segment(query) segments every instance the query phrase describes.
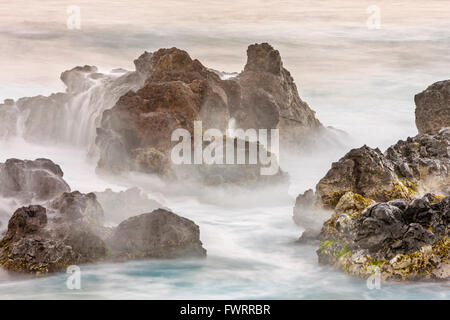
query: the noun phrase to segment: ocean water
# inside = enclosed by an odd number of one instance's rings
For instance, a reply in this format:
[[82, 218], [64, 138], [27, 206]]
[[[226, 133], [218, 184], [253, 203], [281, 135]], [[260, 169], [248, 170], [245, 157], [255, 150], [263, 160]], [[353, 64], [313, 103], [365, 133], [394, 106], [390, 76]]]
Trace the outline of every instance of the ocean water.
[[414, 122], [414, 95], [436, 81], [450, 78], [450, 4], [445, 0], [376, 1], [381, 11], [381, 29], [367, 29], [367, 9], [373, 2], [364, 0], [320, 1], [188, 1], [76, 1], [81, 10], [81, 30], [69, 30], [66, 26], [68, 1], [0, 1], [0, 100], [65, 90], [59, 80], [60, 73], [77, 65], [93, 64], [103, 72], [118, 67], [133, 69], [132, 61], [143, 52], [174, 46], [184, 49], [208, 67], [230, 72], [242, 70], [246, 59], [246, 48], [251, 43], [267, 41], [280, 51], [285, 66], [293, 75], [301, 96], [315, 111], [323, 124], [346, 131], [350, 135], [345, 145], [321, 154], [306, 154], [299, 158], [280, 155], [283, 167], [292, 177], [288, 193], [282, 190], [253, 190], [238, 192], [220, 189], [201, 189], [185, 194], [170, 191], [163, 182], [148, 176], [136, 174], [118, 178], [95, 175], [95, 161], [86, 157], [86, 150], [68, 145], [31, 144], [19, 138], [0, 142], [0, 162], [12, 157], [28, 159], [47, 156], [61, 166], [72, 189], [84, 192], [112, 189], [116, 191], [138, 185], [150, 196], [179, 214], [193, 220], [200, 226], [202, 241], [209, 257], [201, 260], [145, 260], [114, 264], [82, 265], [82, 290], [68, 290], [65, 283], [68, 275], [63, 273], [41, 278], [14, 276], [0, 271], [0, 298], [57, 299], [97, 299], [101, 298], [142, 299], [241, 299], [450, 299], [449, 283], [383, 283], [380, 290], [369, 290], [365, 282], [318, 264], [314, 247], [293, 244], [303, 230], [292, 222], [292, 210], [296, 195], [314, 186], [336, 160], [350, 148], [365, 144], [382, 149], [417, 132]]

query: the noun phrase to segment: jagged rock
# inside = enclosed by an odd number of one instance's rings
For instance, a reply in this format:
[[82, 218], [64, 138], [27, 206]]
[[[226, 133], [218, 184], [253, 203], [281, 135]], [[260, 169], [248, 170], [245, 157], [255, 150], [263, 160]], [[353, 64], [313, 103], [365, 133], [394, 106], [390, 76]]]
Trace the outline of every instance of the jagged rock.
[[[282, 67], [280, 54], [268, 44], [254, 44], [248, 48], [248, 62], [243, 72], [233, 77], [221, 77], [219, 73], [205, 67], [197, 60], [191, 59], [187, 52], [175, 48], [159, 50], [153, 53], [145, 53], [146, 63], [137, 63], [137, 68], [147, 71], [147, 78], [144, 86], [136, 92], [131, 91], [121, 97], [114, 107], [104, 112], [100, 128], [97, 129], [96, 143], [100, 151], [99, 169], [116, 172], [127, 170], [136, 170], [156, 173], [163, 176], [171, 176], [170, 161], [170, 151], [177, 142], [171, 142], [171, 133], [178, 128], [185, 128], [193, 137], [194, 121], [201, 120], [203, 129], [215, 128], [225, 132], [231, 120], [234, 120], [238, 128], [272, 129], [277, 128], [283, 133], [282, 143], [290, 137], [298, 143], [299, 139], [306, 138], [308, 132], [313, 132], [323, 128], [308, 105], [299, 98], [296, 87], [288, 71]], [[220, 170], [224, 168], [218, 166], [215, 170]]]
[[157, 209], [152, 212], [139, 215], [128, 219], [122, 222], [114, 231], [112, 235], [108, 240], [112, 255], [117, 258], [145, 258], [149, 257], [154, 258], [174, 258], [188, 256], [192, 256], [201, 257], [206, 256], [206, 251], [201, 245], [199, 228], [193, 221], [179, 216], [169, 211], [162, 209]]
[[98, 201], [103, 208], [105, 215], [105, 220], [110, 222], [119, 223], [125, 219], [142, 213], [143, 212], [150, 212], [156, 209], [164, 207], [160, 203], [147, 197], [139, 188], [131, 188], [124, 191], [114, 192], [109, 188], [102, 192], [95, 192]]
[[[74, 208], [70, 206], [66, 207], [62, 206], [61, 209], [69, 209], [68, 212], [58, 210], [51, 212], [39, 205], [19, 208], [13, 215], [8, 224], [8, 231], [0, 242], [0, 265], [10, 271], [34, 273], [39, 274], [63, 270], [70, 265], [99, 261], [107, 255], [107, 248], [104, 242], [93, 230], [89, 224], [83, 221], [84, 216], [74, 215]], [[64, 198], [73, 197], [73, 194], [63, 194], [60, 199], [55, 201], [65, 202]], [[81, 193], [74, 196], [81, 197]]]
[[247, 52], [247, 63], [242, 73], [238, 75], [235, 79], [241, 88], [241, 100], [239, 104], [233, 105], [231, 114], [236, 120], [237, 128], [280, 128], [280, 137], [282, 142], [297, 144], [306, 139], [318, 130], [324, 129], [320, 122], [316, 119], [315, 115], [306, 102], [302, 101], [298, 94], [297, 88], [289, 71], [284, 68], [281, 58], [280, 53], [267, 43], [249, 45]]
[[419, 191], [433, 191], [448, 195], [450, 183], [450, 128], [444, 128], [435, 134], [420, 134], [405, 141], [400, 141], [389, 148], [384, 154], [378, 149], [372, 149], [366, 146], [352, 150], [337, 162], [333, 163], [332, 167], [316, 186], [316, 192], [321, 204], [333, 209], [345, 193], [350, 191], [377, 201], [387, 201], [397, 199], [411, 199]]
[[321, 246], [317, 251], [320, 263], [329, 264], [357, 276], [366, 277], [370, 275], [370, 267], [380, 267], [383, 279], [401, 280], [427, 278], [440, 279], [445, 272], [445, 265], [450, 263], [450, 243], [449, 236], [450, 214], [450, 197], [443, 199], [430, 194], [421, 198], [415, 199], [406, 204], [402, 201], [383, 202], [372, 205], [359, 214], [348, 215], [336, 213], [325, 223], [320, 235], [322, 241]]
[[400, 140], [394, 145], [387, 149], [385, 153], [386, 158], [392, 163], [396, 173], [399, 178], [404, 181], [409, 180], [413, 185], [417, 185], [420, 189], [426, 192], [435, 192], [446, 195], [450, 195], [450, 128], [443, 128], [438, 133], [432, 134], [420, 134], [414, 137], [406, 139], [405, 141]]
[[419, 133], [437, 133], [442, 127], [450, 127], [450, 80], [436, 82], [427, 88], [427, 89], [415, 96], [416, 111], [415, 109], [416, 124]]
[[30, 203], [33, 201], [44, 201], [49, 200], [59, 195], [64, 192], [70, 191], [70, 188], [63, 178], [63, 173], [61, 169], [58, 165], [47, 159], [37, 159], [33, 161], [29, 160], [9, 159], [4, 163], [0, 163], [0, 195], [4, 197], [10, 197], [18, 199], [24, 203]]

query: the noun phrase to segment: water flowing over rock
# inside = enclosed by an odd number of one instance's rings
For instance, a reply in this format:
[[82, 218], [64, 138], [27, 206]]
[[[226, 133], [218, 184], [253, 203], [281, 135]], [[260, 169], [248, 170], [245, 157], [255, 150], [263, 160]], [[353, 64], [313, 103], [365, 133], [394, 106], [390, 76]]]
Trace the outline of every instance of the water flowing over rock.
[[171, 133], [178, 128], [184, 128], [194, 137], [194, 121], [201, 120], [203, 129], [214, 128], [225, 132], [231, 122], [235, 122], [237, 128], [271, 129], [276, 128], [280, 129], [281, 143], [288, 142], [297, 143], [323, 128], [308, 105], [299, 98], [296, 87], [288, 71], [283, 68], [279, 53], [267, 43], [251, 45], [248, 50], [248, 60], [243, 72], [233, 77], [221, 78], [219, 73], [205, 67], [197, 60], [190, 57], [187, 52], [176, 48], [158, 50], [152, 54], [148, 53], [149, 63], [144, 66], [148, 71], [148, 77], [143, 87], [135, 92], [131, 91], [121, 97], [114, 107], [104, 112], [101, 124], [97, 131], [97, 145], [100, 151], [99, 169], [104, 169], [115, 172], [130, 169], [169, 175], [169, 153], [176, 142], [171, 142]]
[[63, 72], [60, 78], [67, 88], [65, 93], [54, 93], [47, 97], [43, 96], [28, 97], [19, 99], [15, 102], [10, 100], [0, 106], [0, 137], [5, 137], [19, 136], [30, 142], [37, 143], [63, 143], [83, 147], [91, 153], [95, 152], [95, 143], [96, 129], [99, 125], [103, 111], [110, 108], [117, 102], [118, 98], [130, 90], [137, 90], [142, 86], [147, 75], [145, 68], [147, 56], [145, 53], [135, 60], [136, 71], [131, 72], [124, 70], [114, 70], [109, 73], [99, 73], [96, 66], [79, 66]]
[[450, 247], [449, 233], [450, 219], [450, 197], [442, 199], [428, 193], [426, 196], [408, 202], [404, 200], [398, 200], [371, 205], [360, 213], [354, 212], [350, 214], [337, 212], [325, 223], [319, 236], [322, 241], [321, 245], [317, 252], [320, 263], [333, 265], [353, 275], [365, 278], [372, 274], [372, 268], [379, 268], [382, 278], [394, 280], [441, 279], [449, 279]]
[[122, 222], [114, 231], [111, 237], [107, 240], [111, 248], [112, 255], [117, 258], [127, 257], [128, 258], [173, 258], [186, 256], [195, 257], [201, 257], [206, 256], [206, 251], [203, 247], [199, 237], [200, 233], [199, 228], [193, 221], [179, 216], [169, 211], [162, 209], [158, 209], [154, 211], [130, 218]]
[[9, 159], [4, 163], [0, 163], [0, 196], [7, 198], [14, 198], [25, 204], [29, 204], [34, 201], [40, 202], [49, 200], [65, 192], [70, 191], [70, 188], [63, 178], [63, 173], [61, 169], [58, 165], [47, 159], [37, 159], [33, 161], [29, 160]]
[[450, 80], [447, 80], [434, 83], [425, 90], [415, 96], [415, 100], [416, 108], [415, 113], [416, 123], [419, 133], [437, 133], [442, 127], [450, 127]]

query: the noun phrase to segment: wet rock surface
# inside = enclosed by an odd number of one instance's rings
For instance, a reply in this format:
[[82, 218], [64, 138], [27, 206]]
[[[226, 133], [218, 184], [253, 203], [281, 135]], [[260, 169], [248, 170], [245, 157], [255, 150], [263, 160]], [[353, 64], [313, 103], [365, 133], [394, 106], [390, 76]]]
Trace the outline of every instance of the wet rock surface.
[[[2, 196], [14, 197], [12, 201], [18, 206], [26, 202], [39, 203], [20, 207], [15, 210], [7, 225], [7, 229], [0, 236], [0, 266], [7, 270], [22, 273], [43, 274], [64, 270], [70, 265], [90, 263], [116, 259], [196, 257], [207, 255], [199, 239], [199, 228], [194, 222], [162, 209], [125, 220], [117, 228], [105, 226], [105, 213], [95, 194], [91, 193], [84, 194], [77, 191], [70, 192], [70, 187], [62, 180], [63, 173], [60, 167], [48, 159], [38, 159], [34, 161], [9, 159], [1, 167], [0, 183]], [[100, 194], [108, 210], [131, 210], [125, 215], [132, 216], [147, 210], [156, 203], [142, 195], [139, 190], [131, 189], [121, 193], [115, 193], [110, 190]], [[0, 215], [7, 214], [2, 208]], [[127, 203], [119, 206], [121, 202]]]
[[367, 277], [371, 274], [370, 270], [374, 267], [380, 268], [384, 279], [397, 280], [440, 279], [448, 279], [450, 274], [444, 272], [447, 264], [450, 263], [450, 242], [449, 237], [450, 215], [450, 197], [441, 198], [429, 194], [408, 202], [404, 200], [398, 200], [371, 205], [360, 213], [356, 212], [352, 214], [336, 213], [324, 224], [320, 235], [321, 245], [317, 252], [320, 263], [332, 265], [356, 276]]
[[416, 95], [414, 100], [416, 105], [415, 116], [416, 123], [419, 133], [435, 133], [439, 132], [441, 128], [450, 126], [450, 80], [445, 80], [434, 83], [422, 92]]
[[165, 209], [157, 209], [152, 212], [139, 215], [128, 219], [119, 224], [107, 241], [111, 249], [111, 255], [116, 258], [171, 258], [183, 257], [187, 256], [194, 257], [201, 257], [206, 256], [206, 251], [203, 247], [199, 238], [200, 234], [199, 228], [193, 221], [179, 216]]
[[435, 134], [420, 134], [404, 141], [400, 141], [389, 148], [384, 154], [378, 149], [372, 149], [366, 146], [352, 150], [337, 162], [333, 163], [332, 167], [316, 186], [317, 193], [320, 203], [326, 207], [333, 209], [344, 194], [349, 191], [377, 201], [387, 201], [399, 198], [404, 199], [412, 199], [418, 191], [434, 191], [445, 195], [449, 195], [450, 149], [450, 128], [444, 128]]
[[[170, 153], [173, 146], [179, 142], [171, 142], [171, 133], [178, 128], [184, 128], [194, 137], [194, 121], [201, 120], [203, 129], [214, 128], [221, 130], [224, 134], [231, 120], [235, 121], [236, 128], [271, 129], [278, 128], [283, 135], [280, 140], [287, 142], [289, 137], [297, 143], [308, 136], [308, 132], [316, 132], [323, 128], [308, 105], [299, 98], [296, 87], [289, 73], [282, 65], [280, 54], [269, 45], [265, 43], [248, 46], [248, 60], [243, 72], [233, 77], [221, 77], [220, 73], [207, 68], [197, 60], [191, 58], [187, 52], [176, 48], [161, 49], [153, 53], [147, 53], [147, 63], [142, 64], [142, 68], [147, 70], [147, 78], [144, 86], [136, 92], [131, 91], [121, 97], [113, 108], [104, 112], [100, 128], [98, 128], [96, 143], [100, 151], [99, 169], [115, 172], [134, 170], [157, 174], [164, 177], [174, 177], [171, 166]], [[217, 165], [215, 171], [222, 171], [225, 167]], [[221, 174], [221, 179], [227, 179], [227, 174]], [[239, 182], [245, 181], [246, 173]]]

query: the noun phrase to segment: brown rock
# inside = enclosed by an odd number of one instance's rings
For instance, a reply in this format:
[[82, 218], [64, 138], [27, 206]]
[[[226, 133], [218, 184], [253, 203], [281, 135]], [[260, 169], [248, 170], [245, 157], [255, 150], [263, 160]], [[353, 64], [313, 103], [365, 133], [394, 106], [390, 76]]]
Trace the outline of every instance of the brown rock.
[[416, 108], [415, 113], [416, 119], [416, 123], [419, 133], [437, 133], [442, 127], [450, 127], [450, 80], [447, 80], [434, 83], [425, 90], [415, 96], [415, 100]]

